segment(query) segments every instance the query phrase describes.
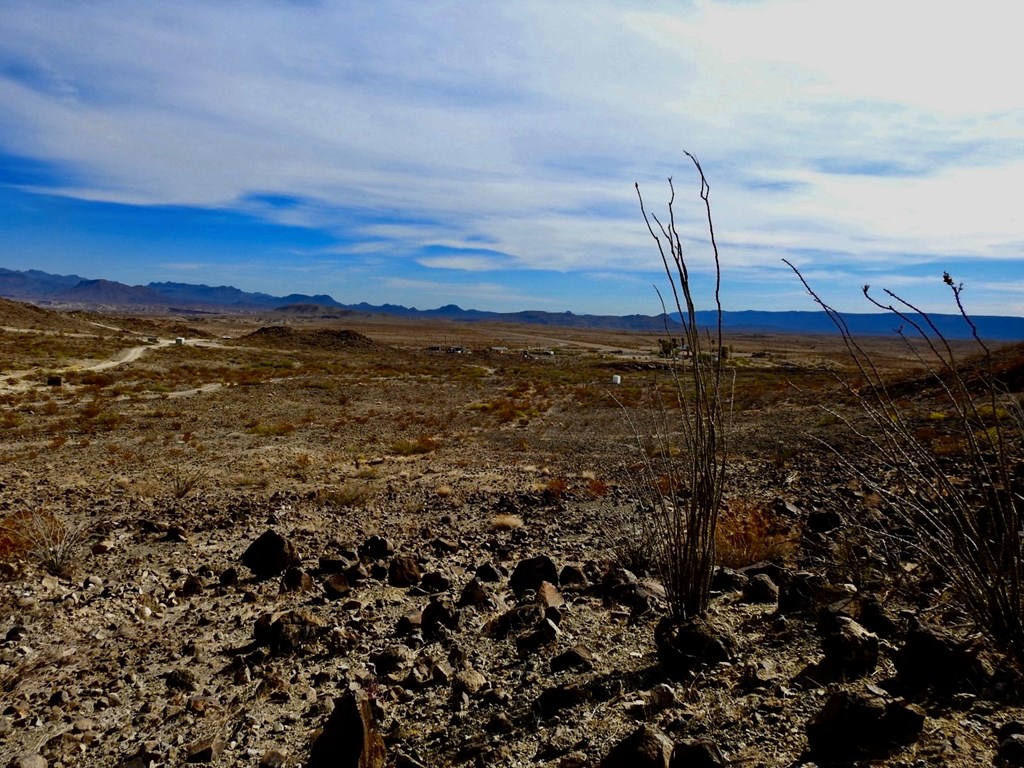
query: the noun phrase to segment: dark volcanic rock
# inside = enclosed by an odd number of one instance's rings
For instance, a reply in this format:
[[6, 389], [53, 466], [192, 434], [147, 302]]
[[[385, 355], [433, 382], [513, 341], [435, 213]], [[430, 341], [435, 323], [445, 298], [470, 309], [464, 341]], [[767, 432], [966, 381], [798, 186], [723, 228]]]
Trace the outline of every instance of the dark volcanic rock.
[[707, 739], [685, 739], [676, 744], [672, 755], [671, 768], [725, 768], [728, 764], [717, 744]]
[[416, 559], [410, 556], [396, 556], [391, 561], [388, 568], [388, 582], [391, 586], [400, 587], [410, 587], [415, 585], [420, 582], [422, 571]]
[[884, 756], [916, 740], [923, 729], [925, 717], [922, 709], [899, 700], [888, 700], [883, 697], [841, 690], [831, 696], [819, 713], [808, 722], [806, 729], [810, 753], [815, 760], [827, 761], [837, 759], [868, 758]]
[[323, 623], [309, 612], [304, 610], [296, 610], [279, 614], [269, 613], [261, 615], [256, 621], [253, 632], [254, 640], [260, 645], [268, 646], [275, 653], [290, 653], [305, 650], [318, 640], [324, 629]]
[[774, 604], [778, 602], [779, 596], [779, 588], [773, 580], [766, 574], [760, 573], [749, 579], [743, 586], [743, 602], [755, 604]]
[[388, 558], [394, 554], [394, 550], [391, 544], [386, 538], [376, 535], [370, 537], [358, 548], [359, 555], [370, 560], [379, 560]]
[[681, 621], [667, 616], [659, 622], [655, 630], [655, 640], [658, 650], [659, 659], [666, 674], [674, 678], [683, 678], [693, 670], [703, 666], [731, 660], [735, 655], [738, 647], [733, 636], [704, 617]]
[[211, 763], [223, 750], [225, 745], [222, 739], [214, 738], [206, 738], [191, 744], [185, 748], [186, 758], [186, 763]]
[[349, 692], [336, 700], [333, 712], [311, 747], [307, 768], [384, 768], [387, 758], [385, 745], [376, 725], [368, 696], [363, 690]]
[[600, 764], [600, 768], [670, 768], [674, 746], [673, 742], [657, 727], [649, 725], [642, 725], [613, 748]]
[[300, 568], [296, 567], [290, 567], [285, 572], [282, 577], [280, 588], [282, 592], [294, 592], [303, 593], [311, 591], [314, 586], [312, 578], [307, 572]]
[[350, 594], [352, 590], [347, 578], [343, 573], [333, 573], [322, 582], [322, 586], [326, 597], [333, 600], [341, 598]]
[[1005, 737], [1000, 742], [996, 758], [996, 765], [1002, 768], [1019, 768], [1024, 767], [1024, 734], [1020, 733], [1015, 733]]
[[299, 559], [296, 547], [288, 540], [273, 530], [268, 530], [252, 543], [246, 550], [242, 556], [242, 563], [247, 567], [260, 579], [270, 578], [283, 572], [289, 567], [298, 563]]
[[942, 693], [975, 692], [991, 684], [993, 672], [983, 659], [979, 657], [978, 649], [970, 644], [958, 642], [941, 631], [925, 627], [918, 627], [909, 632], [905, 643], [894, 656], [899, 682], [910, 690], [918, 690], [931, 687]]
[[518, 597], [528, 590], [536, 591], [544, 580], [556, 585], [558, 581], [558, 573], [555, 563], [551, 558], [543, 555], [520, 561], [510, 576], [509, 585], [514, 594]]
[[838, 616], [834, 628], [823, 636], [822, 645], [825, 656], [824, 662], [828, 669], [837, 676], [847, 679], [857, 678], [872, 673], [877, 665], [879, 646], [878, 637], [850, 618]]

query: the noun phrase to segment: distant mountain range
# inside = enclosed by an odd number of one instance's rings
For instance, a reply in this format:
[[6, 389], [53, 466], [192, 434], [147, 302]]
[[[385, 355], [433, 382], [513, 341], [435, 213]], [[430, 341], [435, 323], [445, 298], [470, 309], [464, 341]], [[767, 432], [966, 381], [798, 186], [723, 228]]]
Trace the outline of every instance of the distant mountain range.
[[[399, 305], [341, 304], [328, 295], [291, 294], [281, 297], [243, 291], [235, 287], [165, 282], [134, 286], [102, 279], [88, 279], [75, 275], [56, 275], [36, 270], [19, 271], [0, 268], [0, 297], [50, 305], [91, 306], [110, 309], [185, 312], [262, 311], [305, 316], [342, 317], [357, 314], [378, 314], [468, 322], [479, 321], [525, 323], [555, 326], [664, 333], [668, 323], [670, 332], [679, 333], [678, 315], [643, 315], [609, 316], [535, 311], [504, 313], [467, 309], [452, 304], [424, 311]], [[800, 333], [829, 334], [837, 332], [828, 317], [821, 311], [724, 311], [723, 326], [726, 331], [750, 333]], [[1024, 341], [1024, 318], [1005, 316], [979, 316], [971, 318], [982, 338], [997, 341]], [[855, 335], [890, 335], [901, 324], [898, 318], [884, 313], [850, 313], [842, 316]], [[929, 316], [941, 333], [950, 339], [969, 338], [972, 330], [959, 315], [941, 314]], [[714, 324], [715, 312], [697, 312], [698, 324]]]

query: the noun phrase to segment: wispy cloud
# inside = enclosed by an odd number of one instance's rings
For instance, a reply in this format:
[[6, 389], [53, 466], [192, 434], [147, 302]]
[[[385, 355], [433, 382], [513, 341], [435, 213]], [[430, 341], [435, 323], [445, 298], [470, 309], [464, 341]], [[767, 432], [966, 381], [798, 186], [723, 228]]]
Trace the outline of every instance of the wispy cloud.
[[[1007, 84], [1007, 74], [1024, 70], [1011, 6], [1000, 0], [980, 0], [968, 7], [917, 0], [841, 4], [816, 1], [648, 3], [596, 0], [583, 6], [525, 0], [515, 4], [441, 3], [249, 2], [244, 6], [183, 0], [170, 5], [104, 0], [86, 5], [48, 0], [12, 0], [0, 6], [0, 183], [7, 185], [0, 222], [19, 233], [0, 237], [14, 267], [61, 249], [88, 261], [77, 272], [100, 271], [103, 240], [94, 229], [84, 249], [78, 219], [67, 219], [65, 229], [33, 230], [17, 206], [49, 196], [116, 205], [120, 222], [141, 209], [226, 212], [276, 230], [270, 247], [256, 235], [244, 241], [253, 268], [234, 280], [252, 289], [274, 291], [288, 258], [294, 275], [309, 258], [321, 291], [392, 293], [383, 300], [422, 305], [445, 292], [473, 305], [546, 302], [584, 311], [651, 311], [648, 282], [660, 269], [631, 187], [638, 180], [652, 208], [667, 200], [666, 175], [676, 179], [678, 217], [701, 275], [711, 269], [700, 203], [683, 148], [698, 153], [712, 182], [712, 201], [733, 293], [765, 309], [794, 299], [791, 290], [757, 293], [766, 278], [791, 279], [780, 258], [852, 276], [888, 265], [891, 279], [916, 294], [921, 267], [983, 273], [996, 260], [1018, 277], [1024, 231], [1024, 92]], [[230, 237], [192, 236], [177, 220], [175, 229], [150, 235], [160, 241], [152, 265], [211, 263]], [[618, 275], [638, 289], [611, 298], [599, 290], [596, 274]], [[461, 273], [493, 272], [494, 282], [470, 285], [457, 279]], [[978, 287], [996, 305], [1001, 294]], [[359, 286], [342, 276], [364, 275]]]

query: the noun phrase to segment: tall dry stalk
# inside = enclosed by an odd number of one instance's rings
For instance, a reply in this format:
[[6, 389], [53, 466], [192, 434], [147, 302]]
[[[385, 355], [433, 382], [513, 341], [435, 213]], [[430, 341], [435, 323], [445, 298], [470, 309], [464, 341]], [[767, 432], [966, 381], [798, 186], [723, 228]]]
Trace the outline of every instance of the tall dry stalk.
[[[669, 177], [668, 221], [664, 222], [646, 210], [638, 183], [636, 187], [644, 220], [658, 248], [671, 291], [671, 302], [681, 321], [688, 355], [670, 365], [672, 408], [660, 401], [652, 404], [653, 429], [645, 436], [632, 421], [633, 431], [644, 443], [637, 484], [642, 494], [646, 512], [642, 525], [650, 542], [653, 560], [661, 575], [672, 615], [680, 620], [707, 612], [715, 558], [715, 536], [725, 483], [727, 400], [723, 388], [721, 284], [720, 263], [709, 198], [709, 185], [699, 161], [687, 152], [699, 175], [715, 269], [714, 299], [718, 321], [713, 329], [699, 329], [689, 272], [674, 213], [675, 188]], [[659, 291], [664, 311], [667, 302]]]
[[825, 303], [793, 265], [786, 261], [839, 331], [861, 382], [858, 387], [846, 386], [868, 417], [869, 430], [844, 421], [868, 444], [885, 469], [881, 476], [870, 475], [849, 456], [838, 454], [868, 486], [884, 498], [896, 517], [895, 523], [911, 533], [905, 544], [938, 575], [946, 577], [960, 605], [985, 632], [1024, 666], [1024, 551], [1022, 545], [1021, 449], [1024, 444], [1024, 415], [1018, 399], [1008, 394], [999, 381], [992, 352], [980, 337], [961, 300], [962, 287], [946, 273], [942, 279], [951, 290], [957, 311], [970, 329], [978, 353], [971, 367], [964, 365], [930, 316], [893, 292], [885, 290], [889, 303], [874, 299], [866, 285], [862, 292], [871, 305], [890, 313], [903, 324], [898, 332], [941, 394], [949, 418], [943, 420], [947, 434], [955, 438], [956, 455], [947, 456], [919, 436], [910, 408], [897, 398], [866, 350], [854, 338], [841, 314]]

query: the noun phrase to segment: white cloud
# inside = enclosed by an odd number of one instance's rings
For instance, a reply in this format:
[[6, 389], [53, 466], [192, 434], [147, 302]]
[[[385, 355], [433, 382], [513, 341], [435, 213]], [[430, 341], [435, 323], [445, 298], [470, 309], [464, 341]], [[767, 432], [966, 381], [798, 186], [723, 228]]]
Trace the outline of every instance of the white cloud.
[[[802, 0], [732, 3], [515, 3], [279, 3], [257, 0], [242, 6], [189, 0], [159, 5], [107, 0], [85, 5], [47, 0], [12, 0], [0, 7], [0, 151], [61, 164], [69, 178], [45, 191], [91, 200], [238, 209], [280, 223], [326, 229], [340, 241], [324, 253], [406, 258], [431, 245], [505, 253], [514, 267], [563, 271], [657, 271], [656, 253], [640, 217], [631, 183], [638, 178], [652, 207], [665, 200], [664, 175], [677, 177], [677, 209], [699, 270], [709, 269], [702, 210], [684, 148], [700, 155], [712, 184], [712, 201], [727, 267], [778, 273], [784, 254], [808, 264], [842, 258], [851, 273], [901, 257], [908, 265], [932, 259], [1019, 259], [1024, 223], [1018, 211], [1024, 176], [1024, 94], [1011, 80], [1024, 66], [1013, 4], [992, 0], [971, 3]], [[479, 256], [420, 256], [421, 265], [480, 271], [495, 262]], [[293, 206], [262, 204], [255, 195], [295, 197]]]

